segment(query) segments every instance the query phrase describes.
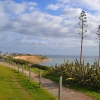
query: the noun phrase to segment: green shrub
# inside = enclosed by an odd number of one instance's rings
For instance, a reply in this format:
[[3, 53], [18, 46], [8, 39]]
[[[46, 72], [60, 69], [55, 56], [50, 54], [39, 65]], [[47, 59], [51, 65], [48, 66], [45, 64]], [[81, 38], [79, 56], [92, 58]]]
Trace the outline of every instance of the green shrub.
[[32, 65], [31, 66], [31, 67], [38, 68], [38, 69], [47, 70], [47, 71], [51, 68], [43, 65], [38, 64], [34, 64]]
[[63, 63], [64, 64], [58, 65], [56, 63], [56, 65], [52, 67], [51, 71], [49, 73], [50, 75], [57, 76], [63, 76], [66, 82], [66, 84], [75, 84], [79, 86], [85, 87], [89, 87], [93, 89], [97, 89], [100, 88], [100, 67], [98, 67], [98, 66], [95, 62], [94, 65], [90, 65], [88, 62], [86, 65], [82, 64], [80, 65], [78, 61], [79, 60], [75, 60], [74, 62], [69, 63], [68, 61]]
[[4, 60], [7, 62], [13, 62], [17, 64], [22, 64], [26, 65], [30, 63], [30, 62], [25, 60], [19, 59], [15, 59], [10, 56], [6, 56], [8, 57], [4, 57]]

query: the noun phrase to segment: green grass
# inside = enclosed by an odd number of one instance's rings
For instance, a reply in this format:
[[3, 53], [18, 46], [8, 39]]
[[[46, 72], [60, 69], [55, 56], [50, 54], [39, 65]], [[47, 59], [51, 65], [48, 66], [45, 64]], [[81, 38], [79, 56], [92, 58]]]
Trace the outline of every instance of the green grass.
[[18, 72], [7, 67], [0, 65], [0, 100], [55, 100], [55, 97], [51, 94], [49, 93], [45, 90], [44, 89], [40, 89], [38, 84], [36, 82], [30, 81], [29, 80], [27, 76], [22, 76], [21, 73], [16, 73]]
[[97, 92], [92, 90], [88, 88], [81, 87], [73, 85], [70, 85], [69, 87], [77, 91], [83, 92], [85, 94], [95, 99], [96, 100], [100, 100], [100, 92]]
[[[39, 75], [40, 71], [40, 69], [32, 67], [31, 69], [32, 73], [33, 71], [34, 73]], [[48, 72], [49, 71], [43, 70], [42, 71], [42, 76], [45, 77]], [[24, 66], [24, 70], [25, 70], [29, 71], [29, 67], [28, 66]], [[20, 68], [22, 68], [22, 65], [20, 65]]]
[[[50, 94], [46, 90], [42, 89], [39, 88], [39, 85], [36, 82], [33, 82], [33, 81], [29, 81], [26, 76], [23, 77], [23, 76], [21, 76], [22, 78], [18, 79], [19, 82], [20, 82], [21, 85], [28, 91], [28, 93], [30, 93], [34, 99], [35, 98], [35, 100], [44, 100], [45, 97], [45, 100], [55, 100], [55, 98]], [[22, 78], [23, 78], [23, 81], [22, 81]]]

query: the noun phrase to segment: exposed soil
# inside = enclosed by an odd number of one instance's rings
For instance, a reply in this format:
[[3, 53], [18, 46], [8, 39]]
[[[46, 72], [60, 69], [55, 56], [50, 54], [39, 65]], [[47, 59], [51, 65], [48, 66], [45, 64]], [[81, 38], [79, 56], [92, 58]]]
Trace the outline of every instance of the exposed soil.
[[22, 55], [20, 56], [15, 56], [12, 58], [17, 59], [21, 59], [34, 63], [38, 63], [43, 62], [49, 60], [47, 58], [43, 59], [41, 57], [37, 56], [34, 56], [30, 55], [28, 56], [24, 55], [26, 56]]

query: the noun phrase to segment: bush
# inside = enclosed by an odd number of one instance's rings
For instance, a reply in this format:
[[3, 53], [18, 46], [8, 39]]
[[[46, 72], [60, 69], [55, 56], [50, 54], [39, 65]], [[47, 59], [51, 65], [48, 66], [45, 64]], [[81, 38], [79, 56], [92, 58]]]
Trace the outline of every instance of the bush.
[[19, 59], [15, 59], [10, 56], [6, 56], [8, 57], [4, 57], [4, 61], [5, 60], [8, 62], [13, 62], [17, 64], [25, 64], [26, 65], [30, 63], [30, 62], [25, 60]]
[[75, 61], [70, 63], [68, 62], [63, 63], [65, 64], [57, 65], [57, 64], [53, 67], [52, 68], [50, 72], [50, 76], [51, 75], [55, 76], [53, 77], [58, 76], [63, 76], [66, 81], [66, 84], [75, 84], [79, 86], [85, 87], [89, 87], [93, 89], [97, 89], [100, 88], [100, 66], [99, 68], [97, 64], [91, 65], [89, 63], [85, 64], [87, 65], [81, 64], [81, 66], [77, 60]]
[[47, 70], [51, 69], [50, 68], [46, 66], [37, 64], [34, 64], [30, 66], [33, 67], [40, 69], [49, 71]]
[[29, 64], [29, 61], [27, 61], [20, 59], [13, 59], [13, 62], [19, 64], [17, 63], [21, 64], [25, 64], [25, 65]]

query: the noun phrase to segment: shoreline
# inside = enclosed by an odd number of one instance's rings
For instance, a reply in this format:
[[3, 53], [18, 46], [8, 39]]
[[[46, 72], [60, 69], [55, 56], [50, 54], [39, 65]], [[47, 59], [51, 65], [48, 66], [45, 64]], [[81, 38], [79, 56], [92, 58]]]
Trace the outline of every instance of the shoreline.
[[41, 62], [44, 62], [52, 60], [51, 58], [46, 58], [48, 59], [45, 59]]
[[44, 60], [39, 62], [40, 66], [41, 64], [42, 63], [47, 62], [53, 59], [49, 58], [46, 58], [48, 59], [44, 59]]

